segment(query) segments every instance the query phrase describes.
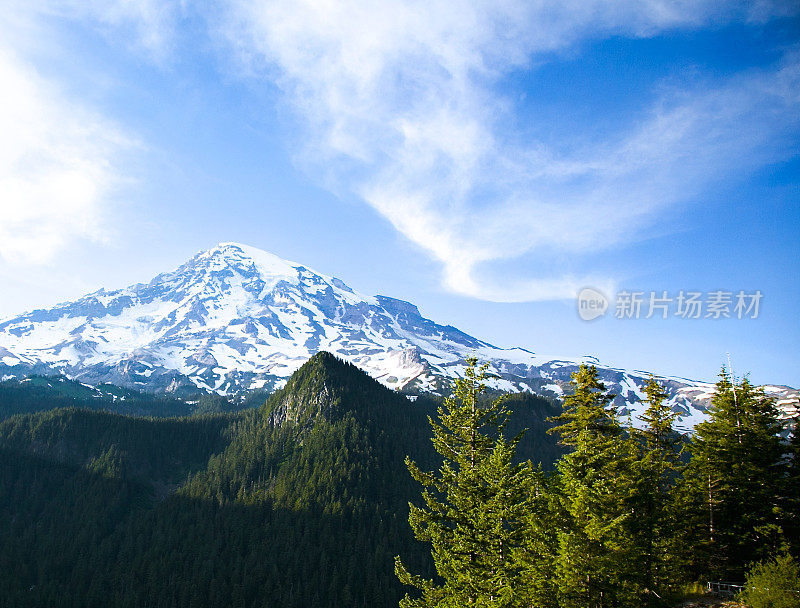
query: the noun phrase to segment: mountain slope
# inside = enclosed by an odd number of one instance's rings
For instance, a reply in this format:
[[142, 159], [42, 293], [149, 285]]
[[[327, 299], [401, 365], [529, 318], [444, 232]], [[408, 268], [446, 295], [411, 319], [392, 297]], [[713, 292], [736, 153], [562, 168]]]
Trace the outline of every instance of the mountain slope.
[[[415, 403], [385, 388], [362, 371], [324, 352], [312, 357], [262, 408], [234, 415], [173, 420], [136, 419], [100, 412], [65, 410], [15, 417], [0, 424], [0, 606], [169, 606], [370, 607], [395, 607], [403, 591], [393, 572], [393, 557], [401, 552], [418, 572], [430, 567], [428, 547], [414, 540], [407, 522], [408, 500], [420, 501], [420, 490], [404, 466], [407, 453], [424, 467], [436, 466], [427, 416], [435, 411], [433, 399], [423, 396]], [[527, 397], [514, 405], [516, 428], [554, 413], [546, 400]], [[538, 431], [533, 441], [520, 446], [520, 455], [553, 466], [554, 439]]]
[[485, 346], [481, 342], [453, 328], [439, 326], [421, 317], [414, 305], [380, 296], [372, 298], [357, 294], [338, 279], [322, 275], [259, 250], [236, 244], [224, 244], [198, 255], [175, 271], [157, 276], [150, 283], [110, 292], [100, 291], [49, 310], [40, 310], [0, 323], [0, 372], [10, 374], [22, 369], [45, 370], [58, 369], [92, 383], [106, 381], [114, 384], [174, 390], [184, 385], [222, 391], [278, 386], [316, 351], [329, 350], [356, 362], [393, 388], [433, 380], [429, 365], [418, 356], [420, 347], [429, 355], [439, 350], [450, 353], [449, 360], [461, 350]]
[[[67, 407], [112, 411], [118, 413], [142, 416], [177, 416], [188, 415], [198, 410], [198, 400], [179, 399], [165, 394], [152, 394], [107, 384], [93, 386], [69, 379], [62, 375], [46, 376], [33, 375], [22, 379], [8, 379], [0, 382], [0, 420], [19, 413], [29, 413]], [[226, 401], [226, 411], [234, 409], [226, 400], [218, 396], [203, 395], [199, 399], [206, 401], [210, 399]]]
[[[288, 377], [317, 351], [329, 351], [357, 365], [386, 386], [412, 393], [440, 392], [460, 370], [469, 355], [490, 363], [496, 389], [512, 391], [530, 391], [559, 398], [580, 362], [599, 363], [591, 357], [568, 359], [545, 356], [520, 348], [498, 348], [447, 325], [441, 325], [423, 317], [413, 304], [384, 296], [367, 296], [357, 293], [339, 279], [317, 273], [304, 266], [245, 245], [225, 243], [197, 255], [177, 269], [157, 276], [149, 283], [112, 291], [102, 290], [48, 310], [38, 310], [0, 322], [0, 378], [37, 373], [61, 373], [90, 384], [109, 383], [150, 391], [165, 391], [186, 395], [196, 392], [198, 388], [226, 393], [256, 388], [272, 390], [283, 385]], [[701, 418], [713, 385], [674, 378], [662, 378], [671, 394], [672, 405], [688, 427]], [[616, 395], [623, 414], [638, 412], [648, 374], [599, 366], [601, 377]], [[797, 394], [786, 387], [771, 387], [785, 400]]]

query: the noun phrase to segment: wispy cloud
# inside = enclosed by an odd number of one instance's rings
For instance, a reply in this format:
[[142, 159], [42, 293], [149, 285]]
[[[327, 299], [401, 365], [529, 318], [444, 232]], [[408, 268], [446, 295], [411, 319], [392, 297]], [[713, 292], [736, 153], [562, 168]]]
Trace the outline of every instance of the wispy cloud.
[[42, 78], [33, 67], [7, 49], [0, 48], [0, 82], [4, 91], [0, 103], [0, 196], [0, 257], [11, 263], [47, 262], [66, 246], [77, 240], [103, 241], [107, 235], [104, 219], [108, 197], [120, 178], [114, 163], [115, 156], [131, 143], [116, 126], [98, 114], [70, 100], [53, 85]]
[[[305, 128], [298, 138], [298, 159], [332, 188], [358, 196], [384, 216], [397, 230], [442, 263], [444, 284], [455, 292], [486, 299], [513, 301], [571, 297], [582, 284], [608, 286], [614, 277], [556, 271], [491, 280], [491, 264], [533, 255], [545, 266], [554, 258], [585, 255], [609, 247], [618, 247], [668, 212], [728, 175], [778, 158], [788, 137], [796, 137], [798, 122], [798, 54], [789, 53], [773, 68], [687, 86], [664, 88], [657, 102], [613, 137], [567, 150], [549, 141], [520, 141], [508, 133], [517, 109], [497, 85], [511, 70], [528, 69], [589, 42], [613, 36], [648, 37], [679, 28], [697, 28], [730, 21], [762, 22], [797, 9], [792, 2], [561, 0], [421, 0], [417, 1], [227, 0], [207, 4], [178, 0], [11, 0], [13, 14], [27, 16], [31, 22], [53, 18], [87, 21], [161, 64], [180, 38], [181, 17], [189, 13], [205, 15], [210, 28], [221, 33], [250, 76], [276, 81]], [[16, 54], [2, 52], [0, 62], [5, 91], [0, 120], [5, 142], [0, 155], [0, 182], [9, 194], [0, 203], [0, 256], [45, 260], [74, 238], [103, 238], [102, 218], [115, 183], [121, 178], [113, 159], [127, 144], [119, 126], [64, 95]]]
[[58, 81], [51, 66], [43, 72], [38, 63], [65, 53], [60, 46], [58, 22], [65, 20], [84, 23], [104, 30], [135, 50], [159, 61], [169, 54], [174, 34], [175, 3], [146, 0], [124, 0], [104, 2], [89, 0], [9, 0], [5, 4], [5, 18], [0, 28], [0, 81], [3, 91], [0, 101], [0, 236], [0, 259], [13, 265], [48, 263], [67, 247], [77, 242], [107, 243], [114, 231], [114, 208], [119, 187], [130, 180], [122, 168], [122, 155], [141, 145], [129, 132], [99, 110], [85, 103], [69, 85]]
[[[5, 0], [10, 5], [7, 11], [9, 18], [26, 27], [26, 37], [37, 46], [47, 42], [31, 36], [40, 24], [49, 21], [61, 21], [83, 23], [106, 34], [113, 44], [126, 46], [145, 55], [148, 59], [158, 63], [167, 62], [175, 48], [178, 24], [187, 2], [180, 0]], [[23, 46], [28, 41], [22, 40]]]
[[797, 128], [798, 58], [790, 56], [771, 72], [755, 72], [694, 89], [666, 91], [644, 120], [630, 124], [616, 140], [597, 142], [564, 155], [538, 140], [521, 145], [503, 134], [514, 107], [494, 87], [503, 75], [588, 40], [615, 35], [646, 37], [674, 28], [691, 28], [732, 19], [762, 21], [791, 9], [788, 4], [697, 2], [477, 2], [330, 2], [322, 1], [260, 2], [232, 0], [229, 4], [226, 36], [250, 70], [276, 80], [306, 125], [302, 160], [335, 186], [355, 193], [386, 217], [399, 231], [443, 263], [445, 284], [455, 292], [496, 300], [552, 299], [572, 296], [577, 285], [600, 282], [601, 277], [536, 276], [502, 288], [481, 279], [481, 265], [527, 254], [584, 254], [621, 243], [673, 205], [680, 203], [743, 163], [765, 162], [787, 127]]

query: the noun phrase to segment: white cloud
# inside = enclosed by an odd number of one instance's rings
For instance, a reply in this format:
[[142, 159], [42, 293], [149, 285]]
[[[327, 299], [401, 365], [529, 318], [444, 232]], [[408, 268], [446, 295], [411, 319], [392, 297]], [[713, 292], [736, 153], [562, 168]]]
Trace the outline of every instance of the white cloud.
[[20, 39], [11, 28], [7, 28], [5, 33], [17, 38], [21, 46], [47, 44], [46, 40], [36, 39], [35, 35], [41, 26], [49, 22], [70, 21], [88, 24], [107, 35], [112, 43], [126, 45], [139, 52], [143, 52], [151, 60], [160, 63], [168, 59], [175, 46], [176, 28], [184, 3], [180, 0], [4, 0], [10, 5], [6, 11], [10, 19], [25, 27], [24, 39]]
[[66, 246], [76, 240], [103, 241], [107, 235], [104, 219], [109, 195], [119, 180], [113, 161], [116, 154], [130, 144], [116, 127], [97, 114], [65, 98], [55, 86], [42, 79], [33, 68], [8, 50], [0, 48], [0, 81], [4, 92], [0, 100], [0, 196], [0, 257], [11, 263], [40, 263], [49, 261]]
[[[797, 9], [789, 2], [562, 0], [383, 0], [222, 0], [217, 4], [191, 3], [181, 0], [10, 0], [16, 14], [36, 19], [79, 19], [103, 28], [161, 62], [179, 37], [179, 17], [192, 10], [206, 15], [210, 28], [221, 30], [250, 74], [274, 78], [304, 123], [300, 161], [333, 188], [352, 192], [371, 205], [405, 236], [442, 262], [444, 283], [455, 292], [496, 300], [565, 298], [583, 284], [609, 286], [609, 278], [588, 274], [529, 276], [500, 286], [489, 281], [486, 269], [494, 262], [532, 255], [546, 263], [555, 257], [579, 256], [618, 245], [726, 174], [773, 159], [775, 141], [797, 126], [797, 57], [791, 55], [773, 72], [755, 72], [685, 90], [667, 90], [645, 118], [627, 125], [615, 140], [590, 142], [581, 149], [565, 150], [540, 140], [521, 144], [507, 135], [516, 108], [495, 86], [511, 70], [529, 68], [590, 41], [611, 36], [646, 37], [677, 28], [695, 28], [732, 20], [762, 21]], [[0, 155], [0, 182], [11, 195], [0, 201], [0, 256], [45, 260], [74, 238], [103, 239], [102, 216], [117, 176], [113, 158], [125, 144], [119, 130], [96, 113], [67, 100], [28, 65], [8, 53], [0, 55], [2, 77], [8, 91], [0, 119], [6, 144]]]
[[645, 120], [631, 125], [616, 141], [596, 142], [582, 150], [557, 153], [544, 142], [514, 143], [502, 133], [513, 107], [493, 89], [499, 79], [510, 70], [532, 65], [587, 40], [616, 35], [642, 37], [675, 28], [690, 28], [731, 19], [764, 20], [786, 11], [786, 5], [712, 2], [524, 1], [361, 1], [295, 0], [279, 2], [232, 0], [225, 33], [249, 69], [275, 78], [306, 125], [303, 161], [337, 187], [353, 191], [387, 218], [401, 233], [442, 261], [446, 286], [457, 292], [497, 300], [550, 299], [572, 295], [577, 284], [598, 283], [599, 277], [539, 277], [499, 289], [480, 279], [481, 264], [528, 254], [584, 254], [620, 243], [660, 214], [741, 165], [742, 157], [761, 163], [768, 157], [769, 142], [797, 120], [797, 61], [793, 59], [772, 73], [752, 73], [709, 88], [667, 92]]

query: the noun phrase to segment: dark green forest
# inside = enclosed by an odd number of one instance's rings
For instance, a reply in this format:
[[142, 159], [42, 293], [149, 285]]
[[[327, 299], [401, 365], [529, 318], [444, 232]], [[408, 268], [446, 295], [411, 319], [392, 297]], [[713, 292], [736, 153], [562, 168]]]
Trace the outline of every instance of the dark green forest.
[[[9, 417], [0, 427], [0, 603], [19, 606], [396, 606], [403, 589], [393, 572], [393, 557], [401, 552], [424, 571], [431, 568], [425, 547], [414, 540], [407, 522], [408, 503], [418, 492], [403, 463], [408, 453], [429, 464], [435, 463], [427, 417], [436, 403], [423, 397], [413, 402], [390, 391], [354, 367], [323, 352], [312, 359], [259, 408], [235, 413], [194, 415], [177, 418], [136, 417], [72, 407]], [[533, 427], [543, 436], [547, 418], [557, 411], [551, 402], [529, 396], [517, 398], [516, 428]], [[553, 440], [526, 443], [525, 456], [552, 463], [560, 451]]]
[[698, 425], [690, 438], [674, 431], [675, 417], [663, 388], [652, 376], [646, 387], [646, 407], [639, 427], [622, 426], [610, 395], [592, 366], [583, 365], [572, 376], [571, 391], [547, 433], [558, 437], [565, 450], [550, 473], [516, 457], [520, 439], [503, 432], [511, 414], [504, 399], [482, 400], [486, 367], [470, 360], [464, 377], [455, 381], [454, 397], [447, 398], [432, 422], [433, 444], [443, 463], [433, 470], [409, 459], [407, 469], [422, 488], [421, 499], [411, 506], [409, 521], [416, 538], [429, 544], [437, 577], [413, 569], [402, 556], [396, 559], [397, 578], [416, 590], [403, 597], [401, 608], [458, 606], [568, 608], [682, 606], [703, 581], [739, 583], [740, 597], [751, 608], [797, 608], [800, 604], [800, 570], [794, 557], [799, 547], [800, 461], [797, 418], [789, 441], [782, 439], [787, 430], [773, 401], [746, 379], [734, 384], [723, 368], [706, 420]]
[[[485, 393], [479, 368], [471, 367], [450, 399], [420, 397], [413, 402], [327, 353], [318, 353], [256, 409], [211, 397], [174, 417], [158, 417], [143, 407], [123, 414], [55, 400], [58, 408], [43, 411], [46, 400], [17, 386], [0, 387], [0, 404], [11, 394], [18, 412], [0, 421], [0, 606], [374, 607], [407, 606], [642, 606], [675, 596], [685, 584], [707, 577], [742, 577], [751, 561], [797, 550], [797, 466], [786, 454], [798, 444], [781, 443], [772, 403], [745, 382], [737, 386], [736, 412], [725, 411], [734, 386], [721, 380], [711, 417], [690, 441], [673, 431], [656, 384], [652, 385], [649, 428], [630, 432], [617, 421], [609, 396], [587, 367], [573, 381], [574, 394], [562, 405], [531, 395], [496, 396]], [[713, 538], [708, 527], [708, 504], [714, 515]]]
[[252, 408], [262, 404], [268, 395], [262, 391], [254, 391], [234, 397], [203, 393], [184, 399], [164, 394], [152, 394], [104, 383], [94, 387], [61, 375], [51, 376], [34, 375], [21, 379], [10, 379], [0, 382], [0, 420], [16, 414], [38, 412], [70, 407], [119, 413], [134, 416], [176, 417], [194, 414], [232, 412]]

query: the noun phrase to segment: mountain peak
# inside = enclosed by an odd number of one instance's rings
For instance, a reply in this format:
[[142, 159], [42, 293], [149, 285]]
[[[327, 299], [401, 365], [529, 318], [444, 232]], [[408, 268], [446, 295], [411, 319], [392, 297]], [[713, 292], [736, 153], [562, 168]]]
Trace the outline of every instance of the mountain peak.
[[303, 265], [284, 259], [268, 251], [244, 244], [233, 242], [221, 242], [214, 247], [205, 251], [199, 253], [201, 256], [205, 254], [211, 258], [218, 257], [224, 257], [235, 261], [247, 259], [267, 265], [273, 264], [295, 268]]
[[356, 366], [326, 351], [320, 351], [314, 355], [296, 371], [290, 377], [285, 387], [271, 396], [264, 408], [272, 425], [294, 424], [301, 427], [313, 422], [319, 416], [329, 419], [337, 418], [348, 412], [359, 412], [367, 416], [376, 409], [376, 404], [405, 398], [390, 391]]
[[[197, 254], [175, 270], [158, 275], [149, 283], [111, 291], [101, 290], [80, 299], [15, 317], [0, 323], [0, 378], [59, 373], [92, 384], [106, 382], [140, 390], [191, 393], [201, 390], [229, 393], [252, 389], [279, 389], [305, 361], [339, 377], [340, 358], [354, 365], [388, 388], [422, 392], [447, 391], [453, 378], [461, 376], [466, 358], [473, 356], [489, 364], [494, 389], [531, 392], [560, 397], [581, 360], [548, 357], [520, 348], [499, 348], [456, 329], [425, 318], [414, 304], [385, 296], [364, 296], [337, 279], [255, 247], [226, 241]], [[714, 385], [663, 378], [671, 395], [671, 404], [690, 425], [700, 419]], [[639, 409], [648, 374], [599, 366], [603, 380], [616, 395], [620, 408]]]
[[230, 269], [239, 274], [252, 277], [257, 276], [269, 284], [274, 285], [283, 280], [295, 284], [326, 284], [367, 300], [367, 298], [358, 294], [341, 280], [316, 271], [304, 265], [290, 261], [268, 251], [237, 242], [221, 242], [213, 248], [199, 252], [188, 262], [174, 272], [180, 274], [185, 273], [191, 269], [201, 268], [206, 272], [214, 273], [224, 272]]
[[322, 350], [316, 353], [297, 370], [292, 375], [286, 385], [287, 389], [292, 392], [297, 392], [300, 386], [314, 386], [317, 391], [321, 388], [334, 382], [338, 384], [348, 384], [354, 381], [376, 383], [374, 379], [354, 365], [342, 359], [327, 351]]
[[295, 277], [301, 265], [284, 259], [267, 251], [239, 243], [225, 242], [207, 250], [200, 251], [190, 260], [176, 271], [181, 272], [188, 267], [202, 266], [212, 271], [228, 268], [254, 270], [265, 276], [276, 276]]

